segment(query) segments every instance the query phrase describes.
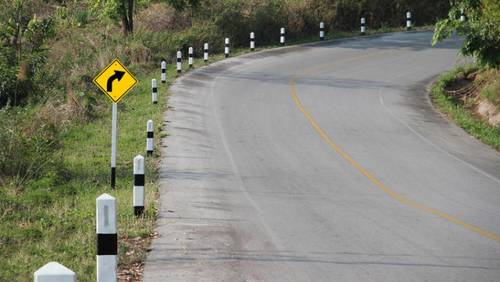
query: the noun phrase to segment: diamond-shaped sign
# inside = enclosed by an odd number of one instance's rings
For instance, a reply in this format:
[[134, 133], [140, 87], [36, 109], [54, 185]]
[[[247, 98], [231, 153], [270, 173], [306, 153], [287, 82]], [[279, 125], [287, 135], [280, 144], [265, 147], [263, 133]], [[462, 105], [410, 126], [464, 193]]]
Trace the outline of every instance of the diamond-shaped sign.
[[93, 82], [115, 103], [119, 101], [136, 85], [138, 81], [126, 67], [117, 59], [115, 59], [94, 78]]

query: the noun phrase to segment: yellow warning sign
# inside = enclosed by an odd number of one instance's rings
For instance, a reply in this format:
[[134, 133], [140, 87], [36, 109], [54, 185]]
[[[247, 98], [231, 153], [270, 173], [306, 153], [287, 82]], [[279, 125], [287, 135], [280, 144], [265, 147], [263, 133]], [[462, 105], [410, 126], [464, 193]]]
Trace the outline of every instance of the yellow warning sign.
[[93, 82], [115, 103], [119, 101], [137, 84], [137, 80], [127, 68], [117, 59], [115, 59], [94, 78]]

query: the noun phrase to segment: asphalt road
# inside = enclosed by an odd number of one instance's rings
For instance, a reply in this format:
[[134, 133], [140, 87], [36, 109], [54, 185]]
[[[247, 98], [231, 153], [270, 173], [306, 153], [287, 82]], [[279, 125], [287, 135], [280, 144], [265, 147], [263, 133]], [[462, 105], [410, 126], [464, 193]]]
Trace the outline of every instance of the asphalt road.
[[500, 281], [500, 154], [474, 139], [440, 115], [431, 105], [425, 89], [432, 78], [463, 60], [456, 55], [460, 40], [452, 39], [434, 48], [430, 46], [431, 32], [417, 33], [398, 33], [381, 36], [278, 49], [232, 58], [192, 72], [179, 79], [173, 87], [165, 119], [169, 135], [163, 142], [163, 159], [161, 171], [161, 207], [157, 230], [161, 236], [153, 242], [145, 267], [145, 281]]

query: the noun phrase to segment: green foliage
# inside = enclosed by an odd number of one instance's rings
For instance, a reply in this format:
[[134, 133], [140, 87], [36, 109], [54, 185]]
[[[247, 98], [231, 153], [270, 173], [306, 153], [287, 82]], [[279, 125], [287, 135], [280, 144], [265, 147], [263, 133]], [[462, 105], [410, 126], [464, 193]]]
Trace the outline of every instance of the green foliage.
[[[474, 56], [481, 65], [496, 68], [500, 67], [500, 2], [497, 0], [463, 0], [453, 2], [447, 18], [436, 23], [435, 32], [433, 40], [433, 44], [450, 37], [455, 30], [458, 35], [465, 37], [461, 52], [464, 56]], [[463, 12], [466, 18], [465, 22], [459, 19]]]
[[466, 75], [476, 68], [470, 67], [459, 67], [454, 70], [444, 74], [434, 83], [431, 90], [433, 98], [435, 102], [441, 110], [451, 117], [456, 123], [470, 134], [496, 149], [496, 150], [500, 150], [500, 127], [491, 125], [475, 117], [473, 113], [468, 110], [454, 97], [447, 94], [444, 89], [451, 82]]

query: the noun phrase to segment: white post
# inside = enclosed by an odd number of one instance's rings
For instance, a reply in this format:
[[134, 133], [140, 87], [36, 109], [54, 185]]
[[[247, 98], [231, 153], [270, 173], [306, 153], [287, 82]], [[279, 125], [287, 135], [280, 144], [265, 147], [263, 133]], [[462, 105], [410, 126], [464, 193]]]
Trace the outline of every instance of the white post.
[[134, 165], [133, 166], [134, 179], [133, 194], [133, 200], [134, 216], [141, 216], [144, 211], [144, 189], [145, 184], [144, 161], [144, 157], [138, 154], [133, 161]]
[[182, 71], [182, 55], [181, 51], [177, 51], [177, 72], [179, 75]]
[[408, 11], [406, 14], [406, 26], [407, 30], [410, 30], [412, 25], [411, 14], [412, 13]]
[[116, 145], [117, 139], [117, 103], [112, 103], [112, 124], [111, 145], [111, 187], [115, 189], [116, 181], [116, 153], [117, 143]]
[[282, 46], [285, 45], [285, 29], [283, 26], [280, 30], [280, 43]]
[[147, 123], [147, 147], [146, 145], [147, 156], [152, 156], [153, 152], [153, 145], [154, 135], [153, 122], [152, 120], [148, 120]]
[[225, 58], [228, 58], [229, 56], [229, 52], [230, 52], [229, 48], [229, 44], [230, 44], [229, 38], [225, 38], [225, 49], [224, 47]]
[[325, 33], [324, 29], [325, 30], [324, 22], [320, 22], [320, 33], [319, 31], [320, 40], [323, 41], [324, 39]]
[[366, 21], [364, 17], [362, 17], [361, 20], [361, 34], [364, 35], [366, 31]]
[[208, 54], [209, 49], [208, 51], [209, 46], [208, 43], [204, 43], [204, 62], [207, 63], [208, 61], [209, 52]]
[[254, 32], [251, 32], [250, 35], [250, 50], [253, 51], [254, 51], [255, 47], [255, 37]]
[[156, 79], [152, 79], [151, 84], [152, 82], [152, 102], [153, 104], [157, 104], [157, 83]]
[[465, 22], [466, 18], [463, 10], [462, 8], [460, 18], [460, 22]]
[[117, 248], [118, 244], [117, 239], [116, 212], [116, 199], [108, 194], [103, 194], [96, 199], [96, 222], [97, 244], [97, 282], [117, 282]]
[[189, 56], [188, 60], [189, 68], [193, 68], [193, 47], [189, 47], [188, 52]]
[[166, 62], [167, 61], [163, 60], [161, 62], [161, 81], [162, 83], [166, 83]]
[[34, 282], [77, 282], [76, 275], [74, 272], [63, 265], [56, 262], [49, 262], [34, 272]]

